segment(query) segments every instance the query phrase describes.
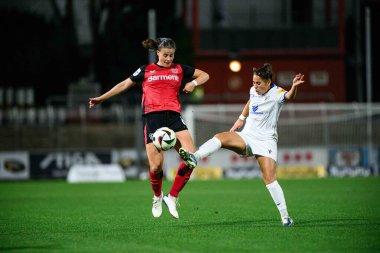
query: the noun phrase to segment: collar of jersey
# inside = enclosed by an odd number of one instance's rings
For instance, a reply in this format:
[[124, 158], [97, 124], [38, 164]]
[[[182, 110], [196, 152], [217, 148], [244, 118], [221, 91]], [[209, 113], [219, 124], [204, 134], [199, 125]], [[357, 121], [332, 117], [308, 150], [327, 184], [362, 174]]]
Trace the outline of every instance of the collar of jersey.
[[275, 85], [276, 84], [272, 83], [271, 82], [270, 89], [268, 89], [268, 91], [260, 96], [265, 96]]
[[167, 69], [167, 68], [171, 68], [173, 64], [173, 63], [168, 67], [166, 67], [159, 65], [156, 63], [154, 63], [157, 67]]

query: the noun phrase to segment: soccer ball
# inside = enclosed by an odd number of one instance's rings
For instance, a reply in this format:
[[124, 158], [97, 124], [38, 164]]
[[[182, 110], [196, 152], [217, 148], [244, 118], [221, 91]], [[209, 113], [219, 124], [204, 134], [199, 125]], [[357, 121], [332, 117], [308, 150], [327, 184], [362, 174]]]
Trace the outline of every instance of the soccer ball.
[[163, 127], [156, 130], [153, 135], [153, 143], [158, 150], [161, 151], [166, 151], [174, 147], [176, 143], [176, 139], [175, 132], [171, 129], [167, 127]]

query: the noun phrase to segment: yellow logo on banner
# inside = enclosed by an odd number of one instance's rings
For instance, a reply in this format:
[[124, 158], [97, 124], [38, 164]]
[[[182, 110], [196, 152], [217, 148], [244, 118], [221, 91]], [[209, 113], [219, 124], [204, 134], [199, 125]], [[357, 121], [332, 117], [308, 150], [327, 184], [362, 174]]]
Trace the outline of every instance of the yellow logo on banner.
[[327, 176], [327, 172], [326, 167], [321, 165], [322, 166], [279, 166], [277, 169], [277, 175], [279, 179], [288, 178], [318, 178], [325, 177]]
[[[191, 179], [198, 180], [216, 180], [223, 179], [223, 171], [221, 167], [196, 167], [193, 172], [191, 176]], [[173, 168], [169, 170], [169, 178], [167, 179], [174, 179], [176, 175], [177, 168]]]

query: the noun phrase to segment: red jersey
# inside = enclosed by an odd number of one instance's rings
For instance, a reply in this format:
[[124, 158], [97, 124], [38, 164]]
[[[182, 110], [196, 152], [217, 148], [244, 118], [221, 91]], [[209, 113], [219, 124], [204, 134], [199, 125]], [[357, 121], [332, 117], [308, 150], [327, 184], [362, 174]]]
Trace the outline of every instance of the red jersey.
[[182, 80], [184, 78], [190, 78], [194, 75], [195, 68], [186, 65], [178, 64], [173, 64], [168, 68], [160, 66], [154, 63], [142, 66], [138, 69], [129, 77], [132, 81], [137, 82], [142, 81], [142, 87], [143, 93], [141, 105], [143, 110], [143, 115], [152, 112], [169, 110], [181, 113], [181, 106], [179, 97]]

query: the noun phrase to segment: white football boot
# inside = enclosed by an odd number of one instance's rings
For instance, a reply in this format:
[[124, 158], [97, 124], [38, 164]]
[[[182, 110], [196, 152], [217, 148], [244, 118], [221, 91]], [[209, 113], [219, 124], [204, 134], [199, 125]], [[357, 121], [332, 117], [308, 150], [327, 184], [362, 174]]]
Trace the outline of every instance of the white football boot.
[[177, 198], [174, 197], [169, 194], [168, 194], [163, 197], [163, 200], [165, 204], [168, 208], [170, 213], [172, 216], [173, 217], [177, 219], [179, 218], [179, 215], [177, 211]]
[[162, 207], [163, 193], [161, 193], [161, 195], [157, 197], [157, 196], [154, 195], [153, 198], [153, 202], [152, 213], [155, 218], [159, 218], [161, 216], [162, 212]]
[[288, 227], [293, 226], [294, 223], [292, 219], [288, 216], [285, 216], [281, 218], [282, 222], [282, 224], [284, 227]]

